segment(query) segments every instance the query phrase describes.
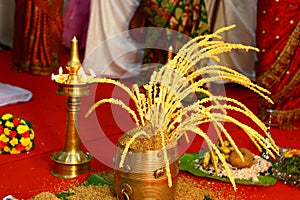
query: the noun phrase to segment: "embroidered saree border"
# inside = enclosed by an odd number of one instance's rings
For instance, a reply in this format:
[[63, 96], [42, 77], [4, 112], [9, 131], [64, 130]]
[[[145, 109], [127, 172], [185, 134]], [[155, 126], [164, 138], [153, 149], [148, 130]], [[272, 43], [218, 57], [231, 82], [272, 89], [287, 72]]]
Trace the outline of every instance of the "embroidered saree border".
[[[281, 80], [285, 74], [289, 73], [289, 68], [293, 58], [295, 55], [300, 43], [300, 19], [295, 28], [289, 38], [285, 46], [271, 67], [266, 71], [257, 79], [257, 83], [269, 90], [281, 81]], [[300, 70], [296, 70], [295, 74], [292, 78], [287, 85], [286, 85], [279, 91], [277, 93], [271, 94], [270, 98], [274, 101], [275, 105], [279, 105], [284, 104], [285, 101], [289, 99], [291, 94], [299, 87], [300, 79]], [[281, 110], [275, 109], [272, 115], [272, 124], [280, 126], [284, 124], [288, 124], [295, 120], [300, 119], [300, 108], [296, 108], [289, 110]], [[261, 119], [264, 121], [268, 120], [269, 116], [266, 112], [267, 109], [272, 109], [273, 105], [260, 98], [259, 99], [259, 111]]]

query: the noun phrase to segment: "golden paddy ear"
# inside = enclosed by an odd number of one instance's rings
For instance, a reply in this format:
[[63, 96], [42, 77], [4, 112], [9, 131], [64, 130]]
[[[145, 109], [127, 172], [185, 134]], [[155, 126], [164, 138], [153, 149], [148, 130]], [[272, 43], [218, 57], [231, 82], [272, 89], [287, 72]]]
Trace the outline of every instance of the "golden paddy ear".
[[[128, 155], [129, 148], [146, 135], [150, 142], [160, 144], [160, 148], [164, 149], [164, 157], [165, 167], [167, 174], [169, 187], [172, 187], [172, 181], [169, 163], [166, 152], [166, 147], [189, 131], [194, 133], [202, 137], [207, 142], [216, 172], [219, 171], [217, 167], [219, 160], [222, 163], [235, 190], [237, 189], [232, 174], [222, 150], [215, 145], [207, 134], [200, 128], [202, 124], [211, 123], [216, 131], [219, 139], [223, 133], [228, 140], [229, 144], [233, 146], [238, 156], [243, 159], [243, 155], [226, 129], [224, 122], [231, 123], [241, 128], [249, 137], [256, 147], [260, 150], [263, 148], [273, 157], [275, 157], [273, 151], [278, 154], [278, 148], [268, 132], [265, 125], [244, 105], [239, 101], [223, 96], [214, 95], [208, 89], [203, 87], [204, 85], [217, 80], [228, 80], [244, 86], [271, 102], [267, 95], [268, 91], [252, 82], [250, 79], [236, 71], [224, 66], [217, 65], [211, 66], [207, 66], [197, 69], [194, 68], [197, 63], [203, 59], [212, 58], [218, 59], [218, 54], [229, 52], [234, 49], [258, 51], [257, 48], [240, 44], [228, 43], [221, 41], [211, 41], [211, 38], [220, 38], [220, 33], [227, 31], [235, 27], [235, 25], [221, 28], [212, 34], [200, 36], [190, 40], [184, 45], [174, 57], [170, 55], [167, 63], [159, 69], [152, 73], [149, 83], [139, 87], [134, 83], [131, 90], [120, 82], [108, 79], [98, 79], [94, 78], [93, 80], [100, 83], [110, 83], [120, 87], [126, 91], [131, 98], [135, 106], [134, 110], [118, 99], [111, 98], [107, 99], [101, 99], [91, 107], [86, 116], [103, 103], [110, 103], [118, 105], [129, 112], [135, 120], [137, 127], [142, 129], [148, 126], [152, 126], [156, 131], [150, 134], [144, 131], [137, 132], [130, 136], [130, 140], [124, 143], [125, 148], [121, 155], [120, 166], [123, 166], [125, 159]], [[226, 110], [230, 110], [241, 113], [251, 119], [267, 137], [267, 139], [262, 136], [253, 128], [230, 116]], [[183, 104], [184, 99], [190, 95], [201, 92], [207, 96], [186, 105]], [[195, 79], [196, 75], [201, 78]], [[147, 149], [150, 145], [145, 145]], [[221, 103], [226, 101], [228, 104]]]

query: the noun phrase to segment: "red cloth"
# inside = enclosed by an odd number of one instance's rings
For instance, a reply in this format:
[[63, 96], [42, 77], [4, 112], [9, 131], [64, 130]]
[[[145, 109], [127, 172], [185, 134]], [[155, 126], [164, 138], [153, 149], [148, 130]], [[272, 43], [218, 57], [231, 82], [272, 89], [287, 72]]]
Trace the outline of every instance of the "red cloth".
[[299, 106], [300, 102], [300, 46], [300, 17], [299, 13], [300, 7], [300, 2], [297, 0], [272, 1], [266, 0], [260, 0], [258, 3], [257, 39], [257, 47], [261, 50], [258, 54], [257, 83], [272, 92], [270, 96], [274, 102], [274, 104], [269, 104], [262, 100], [259, 103], [259, 113], [263, 119], [267, 117], [266, 110], [268, 108], [274, 109], [276, 115], [274, 118], [274, 124], [284, 124], [300, 118], [300, 110]]

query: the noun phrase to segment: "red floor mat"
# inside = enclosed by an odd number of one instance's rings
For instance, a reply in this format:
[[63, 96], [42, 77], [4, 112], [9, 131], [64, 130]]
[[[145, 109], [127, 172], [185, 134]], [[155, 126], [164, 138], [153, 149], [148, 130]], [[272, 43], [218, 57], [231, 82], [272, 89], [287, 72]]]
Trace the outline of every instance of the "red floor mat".
[[[0, 198], [10, 194], [18, 198], [28, 198], [42, 191], [46, 191], [59, 192], [79, 183], [85, 179], [87, 175], [80, 176], [74, 179], [66, 180], [54, 177], [50, 173], [51, 163], [50, 156], [53, 152], [63, 148], [64, 142], [66, 119], [66, 97], [56, 94], [57, 85], [51, 81], [51, 77], [41, 76], [35, 76], [25, 73], [18, 73], [11, 70], [11, 64], [12, 57], [10, 51], [0, 51], [1, 68], [0, 77], [0, 82], [22, 87], [29, 90], [33, 93], [33, 98], [29, 102], [7, 105], [0, 108], [0, 114], [9, 113], [28, 119], [33, 123], [36, 135], [35, 144], [35, 148], [27, 154], [15, 155], [0, 155]], [[261, 187], [239, 186], [238, 193], [243, 193], [246, 199], [273, 199], [282, 200], [293, 194], [294, 199], [300, 198], [300, 189], [278, 182], [275, 186], [269, 187]], [[97, 119], [101, 124], [101, 129], [105, 135], [109, 135], [109, 139], [112, 144], [115, 144], [120, 134], [131, 127], [130, 119], [124, 114], [124, 120], [117, 122], [112, 119], [115, 114], [123, 117], [122, 110], [115, 109], [113, 113], [110, 105], [106, 105], [96, 110], [99, 115]], [[245, 104], [255, 113], [257, 105], [256, 94], [242, 87], [230, 84], [226, 86], [226, 96], [238, 99]], [[286, 147], [300, 148], [300, 134], [299, 129], [294, 131], [283, 131], [272, 127], [271, 131], [273, 136], [279, 145]], [[237, 141], [240, 146], [246, 146], [255, 152], [259, 153], [251, 143], [249, 139], [240, 129], [232, 125], [228, 125], [230, 132]], [[86, 142], [102, 137], [100, 133], [90, 134], [93, 128], [93, 121], [89, 121], [89, 118], [84, 118], [84, 125], [81, 130], [81, 134], [86, 134]], [[199, 150], [204, 147], [201, 138], [197, 137], [187, 151], [194, 152]], [[202, 179], [200, 180], [207, 181], [222, 190], [233, 189], [228, 183], [221, 183], [217, 181]], [[98, 89], [102, 92], [94, 96], [98, 98], [102, 95], [102, 97], [111, 93], [112, 87], [107, 85]], [[98, 171], [109, 169], [97, 160], [93, 160], [92, 165], [93, 170]], [[96, 143], [94, 144], [99, 146], [93, 150], [97, 153], [111, 158], [106, 151], [112, 152], [110, 149], [104, 149]], [[69, 53], [63, 50], [61, 66], [65, 66]], [[86, 102], [84, 98], [82, 100], [82, 115], [90, 105], [91, 102]], [[251, 121], [245, 117], [238, 116], [239, 120]], [[300, 123], [296, 124], [300, 129]], [[276, 198], [273, 198], [276, 192]]]

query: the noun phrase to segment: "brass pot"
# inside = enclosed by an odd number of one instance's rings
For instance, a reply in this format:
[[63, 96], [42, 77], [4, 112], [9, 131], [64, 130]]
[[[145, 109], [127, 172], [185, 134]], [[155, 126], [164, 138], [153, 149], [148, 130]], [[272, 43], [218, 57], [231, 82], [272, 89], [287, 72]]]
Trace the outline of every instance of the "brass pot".
[[168, 185], [168, 179], [166, 171], [166, 163], [165, 165], [163, 150], [147, 151], [139, 151], [129, 150], [126, 155], [124, 164], [122, 168], [119, 167], [119, 165], [124, 148], [119, 142], [117, 145], [117, 150], [115, 160], [115, 189], [118, 200], [145, 200], [149, 199], [154, 200], [174, 200], [175, 196], [177, 181], [177, 177], [179, 172], [179, 168], [178, 153], [177, 146], [173, 146], [170, 148], [166, 148], [167, 152], [167, 156], [170, 163], [169, 165], [172, 181], [172, 185], [170, 188]]

